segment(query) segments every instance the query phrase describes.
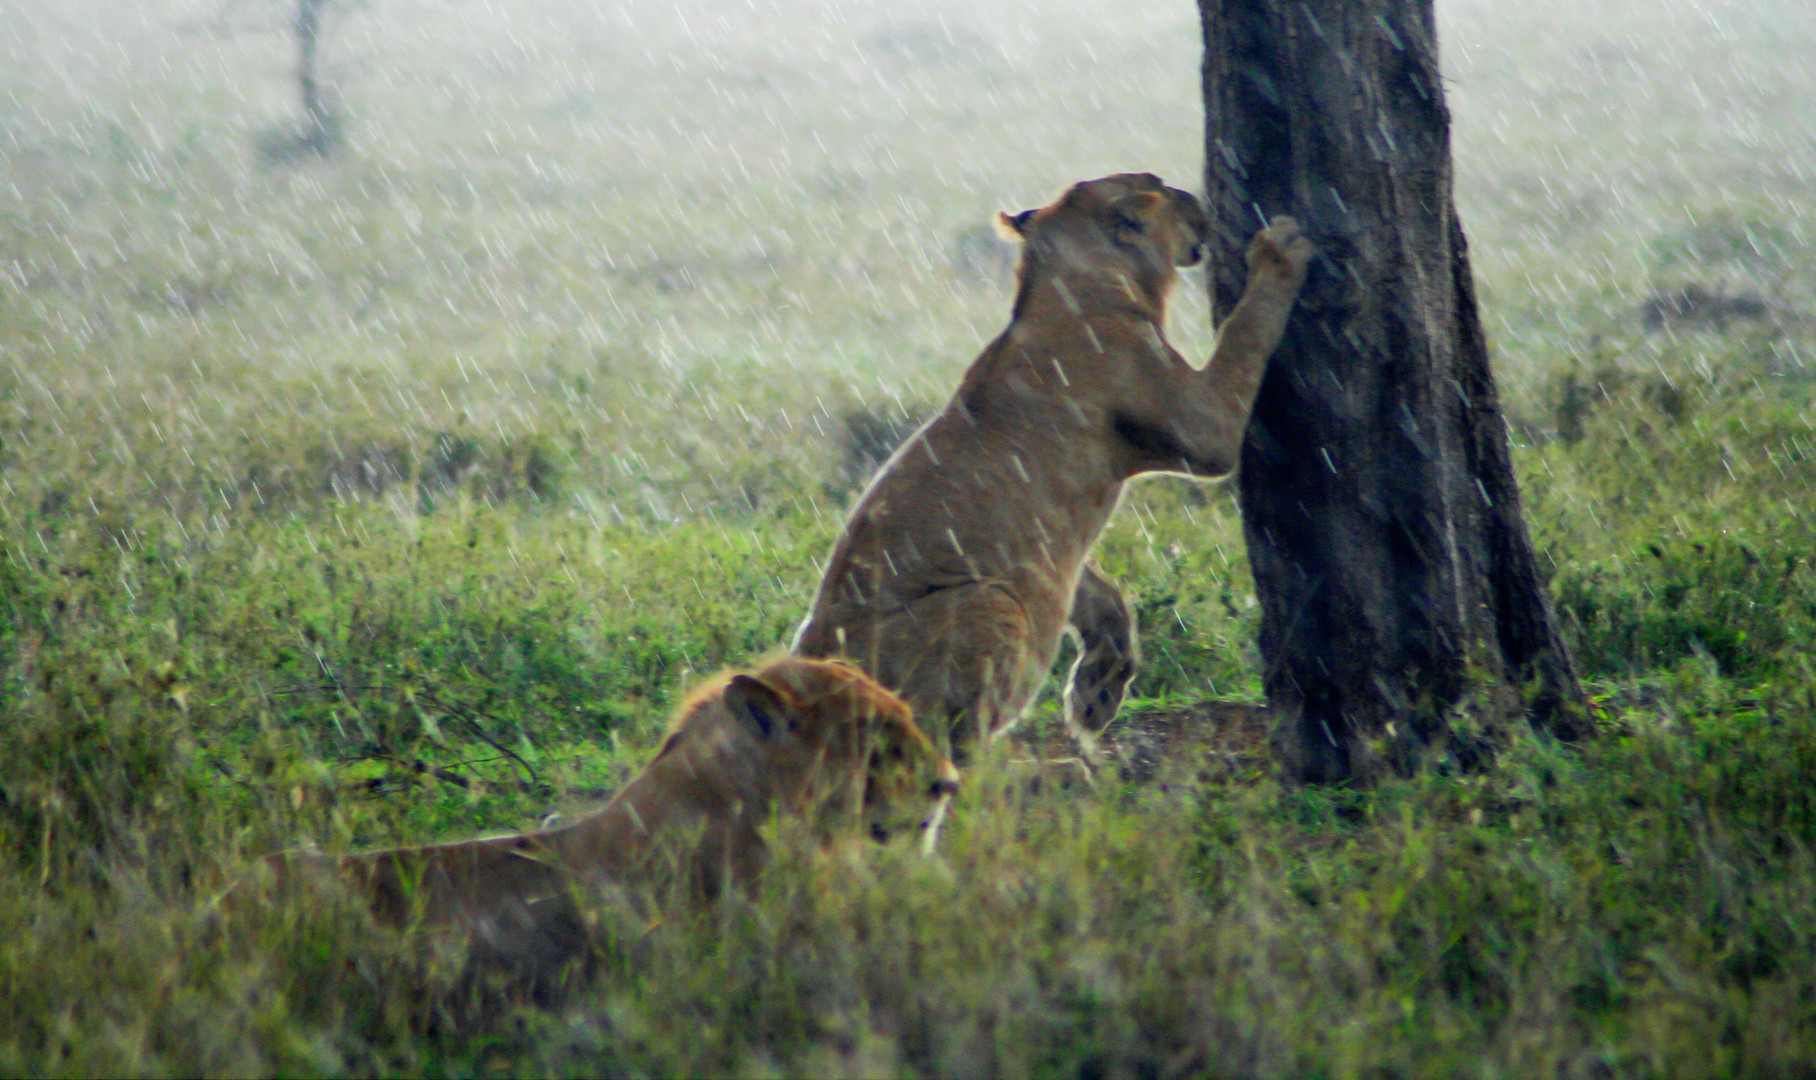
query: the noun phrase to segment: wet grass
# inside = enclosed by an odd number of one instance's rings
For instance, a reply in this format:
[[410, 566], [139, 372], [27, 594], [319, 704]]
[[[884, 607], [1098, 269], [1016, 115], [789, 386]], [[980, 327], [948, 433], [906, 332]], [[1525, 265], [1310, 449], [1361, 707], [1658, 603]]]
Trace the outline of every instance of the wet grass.
[[[655, 920], [601, 905], [586, 962], [544, 1007], [462, 982], [458, 957], [421, 952], [332, 903], [220, 906], [259, 855], [304, 843], [333, 850], [522, 827], [610, 792], [649, 754], [668, 708], [695, 679], [779, 647], [800, 616], [867, 454], [861, 436], [923, 413], [1002, 319], [1007, 290], [987, 259], [957, 260], [991, 210], [1038, 202], [1067, 180], [1135, 166], [1188, 177], [1198, 160], [1191, 12], [992, 22], [975, 6], [892, 20], [680, 26], [663, 7], [626, 6], [609, 26], [540, 8], [423, 17], [401, 1], [347, 17], [340, 74], [352, 104], [349, 154], [295, 171], [259, 167], [254, 136], [284, 114], [277, 33], [211, 37], [146, 23], [112, 27], [123, 49], [87, 49], [82, 29], [0, 12], [27, 49], [0, 89], [0, 719], [0, 1073], [1295, 1076], [1800, 1076], [1816, 1067], [1816, 665], [1816, 543], [1810, 355], [1816, 239], [1794, 181], [1807, 160], [1808, 70], [1783, 58], [1813, 35], [1802, 6], [1744, 17], [1551, 10], [1525, 23], [1450, 4], [1462, 188], [1532, 525], [1567, 639], [1603, 710], [1604, 738], [1577, 749], [1521, 742], [1483, 775], [1430, 773], [1359, 793], [1286, 787], [1254, 755], [1168, 759], [1140, 779], [1031, 785], [1023, 765], [980, 761], [935, 860], [886, 846], [815, 850], [784, 830], [758, 896]], [[1160, 479], [1137, 486], [1099, 552], [1138, 610], [1146, 662], [1133, 707], [1158, 714], [1210, 698], [1257, 700], [1256, 608], [1229, 493]], [[1644, 329], [1646, 296], [1693, 283], [1762, 299], [1768, 318]], [[1204, 348], [1203, 300], [1188, 288], [1175, 336], [1189, 354]], [[1686, 70], [1713, 109], [1676, 109]]]

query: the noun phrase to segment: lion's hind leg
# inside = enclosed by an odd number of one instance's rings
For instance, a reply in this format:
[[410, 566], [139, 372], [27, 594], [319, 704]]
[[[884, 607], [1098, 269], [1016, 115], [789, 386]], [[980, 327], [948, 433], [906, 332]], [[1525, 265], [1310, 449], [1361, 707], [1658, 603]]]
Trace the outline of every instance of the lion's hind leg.
[[368, 898], [380, 923], [400, 929], [413, 927], [466, 939], [479, 964], [529, 975], [552, 970], [582, 951], [585, 938], [573, 892], [577, 882], [539, 834], [521, 834], [469, 841], [347, 855], [333, 861], [340, 875]]
[[917, 720], [944, 753], [961, 765], [973, 748], [1004, 734], [1020, 717], [1037, 685], [1037, 665], [1028, 613], [1010, 589], [992, 580], [939, 590], [919, 600], [885, 622], [874, 636], [869, 653], [853, 657], [912, 705]]
[[1096, 761], [1099, 736], [1114, 718], [1140, 663], [1133, 616], [1121, 592], [1092, 564], [1086, 564], [1074, 596], [1069, 622], [1078, 639], [1080, 653], [1068, 676], [1063, 694], [1063, 711], [1068, 729], [1086, 760]]

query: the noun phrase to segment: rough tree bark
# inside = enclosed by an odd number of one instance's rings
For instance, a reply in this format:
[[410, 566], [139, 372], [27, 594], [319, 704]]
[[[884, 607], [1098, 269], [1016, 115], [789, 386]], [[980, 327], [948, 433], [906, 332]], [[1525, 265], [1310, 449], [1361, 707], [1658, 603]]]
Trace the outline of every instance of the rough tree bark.
[[1470, 755], [1492, 743], [1454, 737], [1453, 720], [1470, 712], [1490, 722], [1516, 711], [1567, 739], [1589, 734], [1576, 677], [1553, 623], [1527, 532], [1477, 309], [1464, 235], [1453, 208], [1448, 111], [1443, 100], [1431, 0], [1200, 0], [1205, 42], [1203, 80], [1207, 130], [1206, 199], [1219, 245], [1211, 253], [1213, 305], [1221, 315], [1240, 297], [1245, 240], [1274, 213], [1298, 215], [1322, 253], [1262, 387], [1239, 465], [1239, 497], [1262, 614], [1260, 645], [1279, 748], [1302, 778], [1313, 781], [1367, 780], [1385, 767], [1407, 769], [1440, 745]]

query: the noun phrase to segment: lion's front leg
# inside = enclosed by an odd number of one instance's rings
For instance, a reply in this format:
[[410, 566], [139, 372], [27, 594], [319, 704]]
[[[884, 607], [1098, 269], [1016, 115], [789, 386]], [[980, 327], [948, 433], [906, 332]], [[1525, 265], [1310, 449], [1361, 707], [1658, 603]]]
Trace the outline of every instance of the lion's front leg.
[[1267, 362], [1279, 344], [1316, 250], [1293, 218], [1281, 216], [1255, 237], [1248, 251], [1249, 276], [1243, 295], [1219, 328], [1210, 362], [1203, 370], [1177, 369], [1154, 404], [1166, 418], [1158, 427], [1168, 437], [1151, 440], [1164, 449], [1158, 468], [1179, 468], [1203, 476], [1222, 476], [1234, 469]]
[[1294, 218], [1282, 214], [1254, 237], [1247, 252], [1248, 278], [1242, 297], [1221, 325], [1208, 369], [1239, 388], [1248, 383], [1251, 402], [1266, 361], [1280, 342], [1288, 317], [1302, 289], [1315, 248]]
[[1086, 760], [1096, 760], [1099, 736], [1114, 718], [1140, 663], [1133, 616], [1121, 592], [1092, 564], [1087, 563], [1075, 592], [1069, 621], [1078, 639], [1080, 653], [1069, 673], [1063, 695], [1063, 712], [1070, 733]]

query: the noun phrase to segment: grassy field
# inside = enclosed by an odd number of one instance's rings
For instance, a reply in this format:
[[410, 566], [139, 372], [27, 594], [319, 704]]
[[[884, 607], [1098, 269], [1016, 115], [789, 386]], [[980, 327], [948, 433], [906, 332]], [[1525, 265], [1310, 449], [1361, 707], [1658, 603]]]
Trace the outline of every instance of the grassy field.
[[[376, 0], [333, 21], [326, 52], [349, 140], [333, 160], [273, 165], [257, 149], [298, 122], [281, 4], [0, 3], [0, 903], [0, 1074], [345, 1074], [1799, 1077], [1816, 1073], [1816, 75], [1816, 10], [1803, 3], [1440, 0], [1459, 185], [1532, 525], [1569, 644], [1603, 711], [1604, 737], [1579, 749], [1520, 744], [1484, 775], [1423, 775], [1361, 793], [1283, 786], [1263, 757], [1189, 742], [1152, 776], [1032, 790], [1000, 756], [978, 762], [936, 859], [889, 847], [822, 853], [788, 835], [757, 899], [653, 922], [603, 910], [590, 968], [553, 1007], [466, 1012], [454, 966], [318, 903], [220, 915], [216, 900], [263, 853], [310, 843], [331, 850], [523, 827], [608, 794], [649, 754], [669, 706], [701, 676], [784, 643], [877, 442], [931, 409], [1006, 316], [1008, 273], [978, 226], [1081, 178], [1140, 167], [1195, 187], [1201, 152], [1195, 11], [1090, 1], [1055, 11], [1003, 0], [899, 9], [822, 0], [726, 7]], [[1162, 479], [1137, 486], [1102, 545], [1102, 562], [1135, 599], [1147, 660], [1132, 711], [1156, 715], [1207, 699], [1257, 701], [1256, 609], [1233, 501], [1224, 490]], [[1172, 336], [1192, 356], [1209, 341], [1201, 278], [1183, 288]]]

